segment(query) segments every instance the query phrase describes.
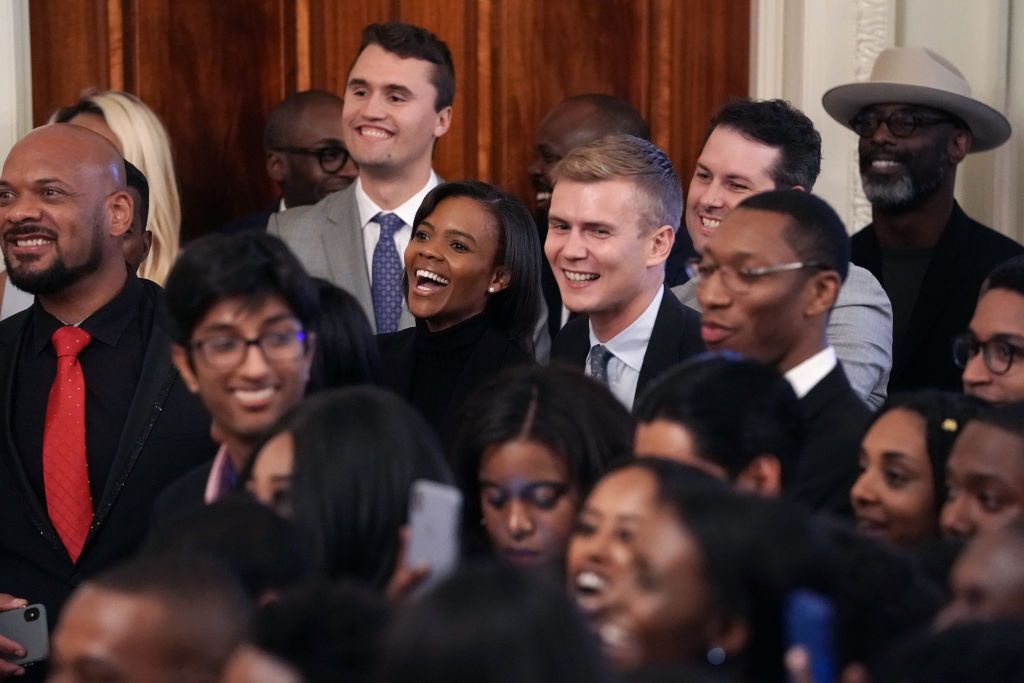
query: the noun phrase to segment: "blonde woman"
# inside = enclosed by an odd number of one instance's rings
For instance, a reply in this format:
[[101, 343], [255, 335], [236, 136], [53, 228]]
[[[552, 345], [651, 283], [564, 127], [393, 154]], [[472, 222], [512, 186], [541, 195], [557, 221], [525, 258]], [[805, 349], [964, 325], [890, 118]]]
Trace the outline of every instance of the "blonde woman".
[[153, 111], [133, 94], [119, 91], [99, 91], [86, 93], [75, 105], [59, 110], [50, 120], [54, 122], [66, 122], [89, 128], [110, 140], [121, 152], [124, 158], [139, 168], [148, 180], [150, 194], [147, 229], [153, 233], [152, 246], [148, 256], [139, 268], [139, 275], [162, 285], [178, 253], [181, 216], [180, 202], [169, 137], [165, 128]]

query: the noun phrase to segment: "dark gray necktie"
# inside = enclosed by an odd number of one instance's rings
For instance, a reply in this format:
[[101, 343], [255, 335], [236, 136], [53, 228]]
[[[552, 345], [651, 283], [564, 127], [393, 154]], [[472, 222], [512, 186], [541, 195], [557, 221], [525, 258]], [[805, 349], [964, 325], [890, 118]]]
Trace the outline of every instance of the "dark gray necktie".
[[608, 386], [609, 384], [608, 371], [607, 373], [608, 364], [613, 355], [605, 346], [598, 344], [592, 347], [590, 353], [590, 373], [593, 378]]

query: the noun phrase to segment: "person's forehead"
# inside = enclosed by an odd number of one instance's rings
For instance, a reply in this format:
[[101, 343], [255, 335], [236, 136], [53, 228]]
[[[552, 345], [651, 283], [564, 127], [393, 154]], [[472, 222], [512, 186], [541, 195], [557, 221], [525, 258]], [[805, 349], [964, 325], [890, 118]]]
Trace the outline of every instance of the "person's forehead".
[[1010, 479], [1024, 478], [1024, 439], [1000, 427], [985, 422], [971, 421], [966, 426], [955, 444], [950, 460], [951, 469], [957, 469], [963, 474], [975, 473]]
[[714, 128], [704, 145], [697, 162], [704, 165], [714, 164], [716, 173], [742, 175], [755, 180], [761, 180], [774, 186], [770, 176], [781, 155], [781, 149], [752, 138], [732, 127], [725, 125], [719, 125]]
[[435, 89], [432, 81], [435, 65], [427, 60], [411, 57], [406, 58], [388, 51], [376, 44], [371, 44], [362, 51], [353, 66], [349, 75], [349, 81], [362, 80], [376, 87], [385, 87], [394, 85], [403, 86], [415, 91], [425, 88]]
[[197, 330], [212, 326], [232, 326], [241, 328], [258, 327], [265, 324], [297, 318], [281, 295], [277, 294], [268, 294], [259, 299], [250, 300], [242, 296], [233, 296], [219, 300], [210, 307], [196, 327]]
[[971, 330], [977, 334], [983, 334], [986, 339], [996, 334], [1014, 335], [1024, 337], [1024, 296], [1014, 291], [1001, 288], [994, 288], [983, 294], [979, 300], [970, 324]]
[[727, 258], [738, 255], [757, 256], [786, 255], [791, 256], [796, 254], [784, 238], [784, 233], [787, 223], [787, 217], [778, 213], [753, 209], [737, 208], [729, 213], [709, 241], [705, 248], [708, 253], [717, 258]]
[[68, 124], [60, 124], [76, 130], [48, 126], [30, 133], [12, 148], [4, 164], [0, 177], [7, 180], [16, 175], [23, 179], [35, 180], [42, 177], [69, 180], [90, 181], [109, 180], [124, 175], [123, 160], [112, 145], [108, 141], [92, 131]]

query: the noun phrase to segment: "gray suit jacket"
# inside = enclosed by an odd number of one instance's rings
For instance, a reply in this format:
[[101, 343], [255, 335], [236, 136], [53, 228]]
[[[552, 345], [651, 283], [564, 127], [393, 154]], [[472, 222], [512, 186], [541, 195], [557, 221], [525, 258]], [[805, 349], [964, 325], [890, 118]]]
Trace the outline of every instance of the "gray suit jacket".
[[[353, 184], [344, 190], [330, 194], [315, 205], [298, 207], [270, 216], [267, 228], [268, 232], [280, 238], [288, 245], [311, 275], [323, 278], [348, 291], [358, 300], [372, 325], [375, 319], [370, 284], [370, 275], [366, 263], [364, 238]], [[403, 308], [398, 329], [411, 328], [415, 323], [403, 298]]]
[[[866, 269], [850, 264], [849, 273], [831, 313], [827, 330], [827, 336], [853, 389], [873, 409], [880, 407], [886, 398], [888, 381], [892, 363], [892, 309], [889, 299], [877, 279]], [[691, 280], [671, 290], [684, 304], [700, 312], [700, 306], [696, 297], [696, 286]]]

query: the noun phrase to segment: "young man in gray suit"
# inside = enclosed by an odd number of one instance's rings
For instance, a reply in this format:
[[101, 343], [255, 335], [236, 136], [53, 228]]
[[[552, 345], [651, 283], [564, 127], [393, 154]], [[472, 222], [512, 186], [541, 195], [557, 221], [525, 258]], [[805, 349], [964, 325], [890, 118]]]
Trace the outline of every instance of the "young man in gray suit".
[[[738, 100], [726, 103], [712, 119], [688, 189], [684, 217], [686, 227], [698, 252], [716, 231], [721, 220], [747, 197], [764, 191], [793, 188], [811, 191], [820, 171], [821, 139], [811, 120], [782, 100], [755, 101]], [[879, 282], [866, 270], [852, 265], [829, 318], [828, 339], [835, 350], [850, 382], [857, 394], [872, 407], [877, 408], [884, 402], [892, 359], [892, 308]], [[687, 282], [671, 290], [684, 304], [699, 310], [694, 282]]]
[[364, 29], [360, 51], [350, 71], [344, 97], [343, 128], [344, 143], [360, 170], [358, 182], [310, 207], [304, 207], [274, 215], [268, 225], [269, 232], [283, 238], [312, 275], [323, 277], [354, 294], [380, 334], [413, 325], [402, 295], [402, 255], [411, 237], [413, 218], [424, 196], [440, 182], [431, 165], [434, 143], [449, 130], [456, 81], [450, 52], [445, 43], [423, 28], [397, 22], [369, 25]]

